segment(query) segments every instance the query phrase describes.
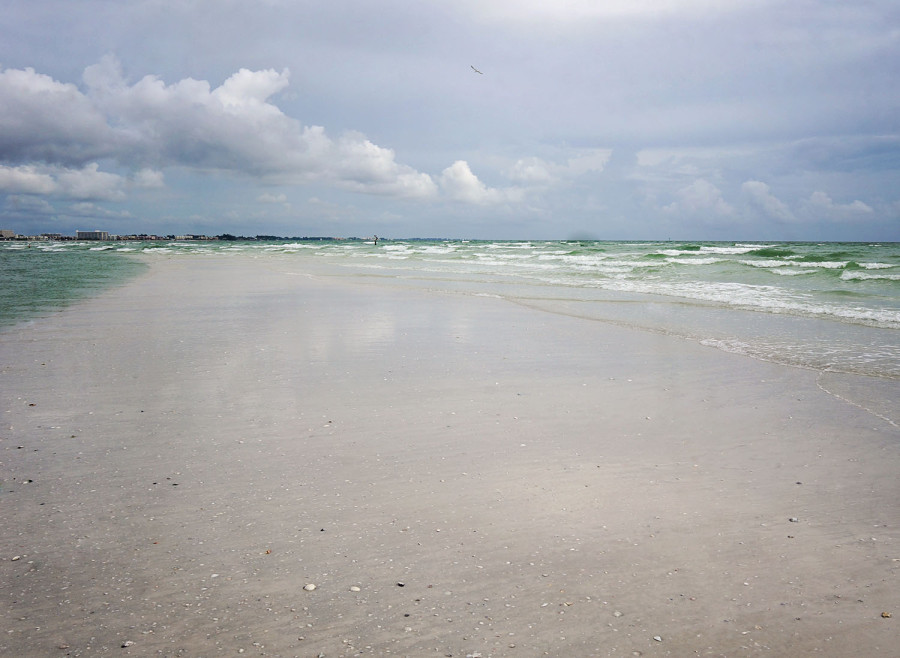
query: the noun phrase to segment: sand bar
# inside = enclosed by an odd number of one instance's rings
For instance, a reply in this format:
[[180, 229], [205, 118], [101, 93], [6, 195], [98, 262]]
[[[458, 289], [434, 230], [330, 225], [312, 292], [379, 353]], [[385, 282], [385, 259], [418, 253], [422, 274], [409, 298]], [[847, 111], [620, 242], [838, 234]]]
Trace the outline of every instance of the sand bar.
[[[272, 260], [220, 257], [159, 259], [144, 276], [77, 306], [0, 334], [0, 466], [2, 617], [0, 654], [14, 656], [633, 656], [895, 656], [900, 618], [900, 432], [885, 411], [896, 407], [896, 385], [847, 377], [825, 380], [814, 372], [761, 362], [684, 341], [524, 307], [494, 298], [367, 284], [323, 272], [307, 277]], [[867, 390], [877, 393], [877, 409], [866, 409]]]

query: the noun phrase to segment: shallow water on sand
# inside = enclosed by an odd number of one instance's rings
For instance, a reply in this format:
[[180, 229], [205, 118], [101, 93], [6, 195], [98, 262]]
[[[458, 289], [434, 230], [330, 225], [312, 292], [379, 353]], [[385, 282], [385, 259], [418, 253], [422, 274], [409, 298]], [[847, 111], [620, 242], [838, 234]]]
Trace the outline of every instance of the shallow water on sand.
[[311, 240], [307, 241], [184, 241], [126, 242], [0, 243], [0, 275], [6, 283], [0, 296], [0, 327], [57, 308], [138, 273], [146, 261], [181, 257], [238, 256], [266, 259], [286, 272], [339, 276], [365, 282], [501, 297], [539, 309], [683, 337], [715, 348], [766, 360], [828, 372], [863, 374], [900, 381], [900, 244], [794, 243], [380, 240]]

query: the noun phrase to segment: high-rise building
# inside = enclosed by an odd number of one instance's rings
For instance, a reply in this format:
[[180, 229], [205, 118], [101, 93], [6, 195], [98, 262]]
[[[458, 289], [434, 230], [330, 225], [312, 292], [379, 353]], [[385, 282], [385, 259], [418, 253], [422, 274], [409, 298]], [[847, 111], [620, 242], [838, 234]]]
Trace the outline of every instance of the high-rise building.
[[107, 231], [93, 230], [95, 231], [84, 231], [76, 230], [76, 239], [83, 240], [109, 240], [109, 235]]

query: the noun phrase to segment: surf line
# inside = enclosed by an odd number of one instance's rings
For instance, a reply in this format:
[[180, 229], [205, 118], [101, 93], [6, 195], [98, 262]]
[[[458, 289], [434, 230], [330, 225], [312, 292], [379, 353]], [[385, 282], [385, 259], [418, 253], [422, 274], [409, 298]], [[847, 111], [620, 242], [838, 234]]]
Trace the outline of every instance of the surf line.
[[834, 392], [829, 390], [822, 384], [821, 379], [826, 375], [828, 371], [820, 371], [816, 379], [816, 384], [818, 388], [827, 394], [832, 396], [846, 403], [856, 407], [878, 418], [896, 428], [900, 426], [890, 418], [871, 409], [863, 405]]

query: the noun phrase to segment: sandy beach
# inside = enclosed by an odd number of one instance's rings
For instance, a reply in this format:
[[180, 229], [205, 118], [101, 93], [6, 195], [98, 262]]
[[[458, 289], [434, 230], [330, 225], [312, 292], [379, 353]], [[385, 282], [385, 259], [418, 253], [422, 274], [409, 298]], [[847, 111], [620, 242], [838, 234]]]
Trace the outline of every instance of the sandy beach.
[[754, 360], [687, 341], [518, 305], [497, 298], [398, 287], [317, 272], [305, 275], [275, 260], [218, 256], [156, 259], [145, 275], [67, 309], [0, 333], [0, 577], [2, 581], [0, 654], [8, 656], [522, 656], [897, 656], [900, 633], [900, 435], [896, 382], [818, 373]]

